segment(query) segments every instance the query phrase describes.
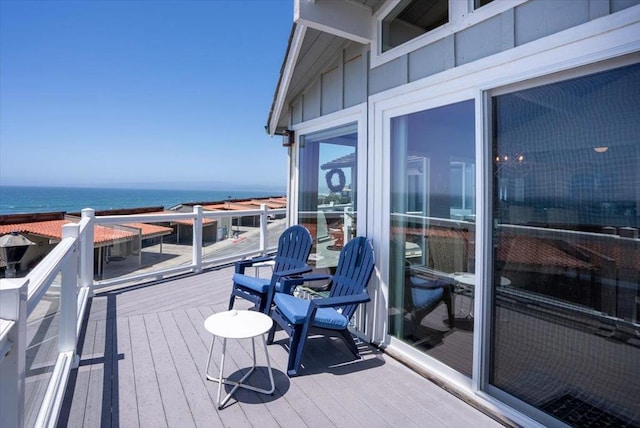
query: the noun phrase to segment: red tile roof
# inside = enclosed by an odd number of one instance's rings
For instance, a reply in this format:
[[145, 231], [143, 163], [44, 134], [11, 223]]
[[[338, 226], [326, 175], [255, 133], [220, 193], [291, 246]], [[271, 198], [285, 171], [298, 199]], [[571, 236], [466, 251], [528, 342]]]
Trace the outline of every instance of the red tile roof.
[[[36, 235], [55, 240], [62, 240], [62, 226], [66, 224], [71, 224], [74, 222], [67, 220], [52, 220], [38, 222], [0, 225], [0, 235], [8, 234], [12, 232], [25, 233]], [[111, 243], [133, 239], [139, 235], [136, 232], [97, 225], [94, 229], [94, 244], [101, 246]], [[140, 223], [132, 223], [126, 225], [139, 229], [144, 238], [169, 234], [173, 231], [171, 228]]]
[[154, 225], [156, 224], [138, 223], [127, 223], [122, 225], [140, 229], [143, 238], [150, 238], [156, 236], [162, 236], [170, 234], [173, 232], [173, 229], [169, 227]]
[[[179, 220], [172, 219], [174, 220], [166, 221], [168, 222], [176, 224], [186, 225], [191, 226], [193, 225], [193, 220], [191, 219]], [[147, 213], [150, 214], [154, 214], [152, 215], [161, 214], [175, 214], [179, 212], [168, 210], [164, 210], [166, 211], [160, 211], [152, 213]], [[203, 225], [209, 225], [214, 224], [218, 221], [214, 219], [203, 218]]]
[[203, 209], [211, 211], [233, 211], [238, 210], [259, 209], [263, 203], [270, 209], [277, 209], [286, 208], [287, 200], [285, 197], [271, 197], [269, 198], [262, 199], [240, 200], [224, 201], [208, 204], [203, 204]]

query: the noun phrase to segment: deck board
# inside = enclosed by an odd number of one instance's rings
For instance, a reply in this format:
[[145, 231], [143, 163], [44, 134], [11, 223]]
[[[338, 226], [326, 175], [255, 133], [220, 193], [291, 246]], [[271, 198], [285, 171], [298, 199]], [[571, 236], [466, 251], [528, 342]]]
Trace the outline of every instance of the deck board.
[[169, 344], [177, 340], [177, 335], [166, 336], [157, 313], [144, 315], [145, 324], [149, 341], [150, 350], [153, 357], [157, 380], [164, 409], [167, 420], [167, 425], [172, 426], [195, 427], [195, 423], [177, 370], [182, 368], [182, 361], [174, 361], [169, 348]]
[[[339, 339], [313, 338], [304, 353], [302, 376], [290, 379], [286, 374], [288, 353], [286, 335], [278, 330], [273, 345], [267, 346], [277, 388], [273, 396], [240, 389], [223, 410], [216, 408], [217, 384], [206, 379], [204, 373], [212, 337], [203, 327], [205, 317], [227, 309], [232, 269], [228, 267], [155, 284], [101, 291], [92, 299], [80, 342], [81, 364], [72, 372], [58, 426], [167, 427], [201, 427], [230, 426], [267, 428], [293, 426], [324, 427], [443, 426], [497, 426], [501, 425], [378, 350], [364, 343], [359, 344], [363, 355], [362, 360], [354, 361], [347, 348]], [[239, 379], [252, 364], [251, 340], [228, 340], [224, 375]], [[258, 367], [248, 382], [262, 387], [269, 385], [262, 342], [256, 341]], [[210, 371], [217, 376], [222, 343], [216, 339]], [[248, 301], [236, 300], [236, 309], [249, 308]], [[230, 391], [230, 386], [224, 386], [223, 393]]]
[[107, 400], [110, 398], [111, 382], [107, 382], [105, 378], [105, 367], [107, 364], [104, 357], [107, 346], [106, 324], [106, 320], [100, 320], [95, 323], [95, 335], [91, 354], [94, 361], [89, 367], [89, 380], [87, 392], [87, 404], [83, 421], [83, 426], [97, 426], [101, 424], [102, 416], [109, 409], [104, 409], [102, 405], [103, 401], [103, 394]]
[[157, 369], [152, 355], [143, 315], [135, 315], [129, 318], [130, 324], [131, 342], [132, 346], [131, 357], [133, 359], [134, 375], [137, 397], [139, 419], [141, 427], [158, 427], [167, 426], [167, 422], [164, 410], [160, 391], [159, 380], [156, 373]]
[[[200, 361], [194, 360], [194, 355], [188, 347], [189, 338], [194, 337], [195, 332], [182, 310], [181, 313], [164, 313], [159, 316], [160, 323], [167, 337], [174, 338], [168, 343], [173, 360], [180, 369], [180, 381], [182, 385], [183, 392], [188, 404], [196, 426], [210, 426], [213, 415], [220, 422], [217, 416], [214, 403], [207, 389], [203, 379]], [[187, 322], [179, 322], [182, 318]]]
[[131, 358], [125, 358], [125, 356], [131, 355], [132, 349], [129, 325], [129, 319], [125, 317], [117, 318], [117, 337], [113, 344], [117, 346], [117, 352], [112, 353], [112, 359], [115, 369], [113, 383], [117, 382], [113, 390], [112, 398], [113, 398], [112, 404], [113, 408], [111, 426], [132, 427], [132, 428], [139, 427], [137, 397], [135, 383], [133, 362]]

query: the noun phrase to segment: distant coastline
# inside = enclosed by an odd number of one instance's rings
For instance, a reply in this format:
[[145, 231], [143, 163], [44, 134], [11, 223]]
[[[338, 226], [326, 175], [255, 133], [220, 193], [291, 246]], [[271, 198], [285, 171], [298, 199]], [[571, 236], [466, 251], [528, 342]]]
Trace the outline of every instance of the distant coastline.
[[101, 210], [163, 206], [167, 209], [183, 203], [222, 201], [228, 199], [241, 199], [257, 197], [278, 196], [284, 196], [286, 192], [274, 190], [241, 190], [237, 189], [229, 190], [195, 190], [112, 188], [88, 187], [55, 187], [33, 186], [8, 186], [0, 185], [0, 215], [27, 213], [58, 212], [78, 212], [84, 208], [92, 208], [96, 210]]

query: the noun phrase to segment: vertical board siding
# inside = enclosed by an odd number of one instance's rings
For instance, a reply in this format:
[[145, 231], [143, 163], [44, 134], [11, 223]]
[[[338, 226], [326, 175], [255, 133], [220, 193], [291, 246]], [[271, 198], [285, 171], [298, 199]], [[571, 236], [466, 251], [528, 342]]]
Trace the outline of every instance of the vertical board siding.
[[581, 24], [589, 21], [589, 2], [582, 0], [564, 0], [560, 1], [552, 0], [533, 0], [515, 8], [515, 45], [519, 46], [524, 44]]
[[501, 52], [504, 48], [504, 44], [502, 40], [502, 15], [497, 15], [476, 25], [455, 34], [455, 61], [456, 65], [462, 65], [487, 56]]
[[341, 67], [335, 67], [321, 75], [321, 110], [322, 116], [342, 109], [342, 103], [343, 91], [342, 84]]
[[359, 55], [346, 61], [344, 65], [344, 108], [348, 108], [366, 101], [366, 72], [362, 72], [366, 69], [363, 65], [363, 55]]
[[307, 121], [321, 116], [321, 89], [320, 82], [316, 80], [311, 86], [308, 91], [307, 90], [303, 96], [303, 121]]
[[[305, 39], [301, 56], [296, 67], [296, 79], [291, 84], [290, 122], [295, 124], [314, 119], [365, 102], [368, 96], [396, 87], [493, 55], [639, 4], [640, 0], [531, 0], [516, 7], [417, 49], [410, 53], [372, 69], [368, 68], [367, 59], [362, 52], [363, 46], [316, 30], [309, 30], [309, 36]], [[341, 73], [334, 70], [326, 71], [326, 65], [337, 61], [344, 60]]]
[[406, 55], [401, 57], [370, 70], [369, 85], [369, 95], [370, 95], [408, 83], [408, 60]]
[[640, 4], [640, 0], [611, 0], [610, 7], [610, 12], [613, 13], [618, 12], [627, 8]]
[[610, 0], [589, 0], [589, 16], [590, 20], [596, 19], [600, 17], [608, 15], [610, 12]]
[[301, 123], [303, 119], [302, 112], [302, 102], [301, 98], [299, 98], [292, 104], [291, 111], [291, 123], [294, 124]]
[[454, 36], [451, 35], [419, 49], [409, 54], [409, 80], [414, 81], [446, 70], [454, 67], [455, 61]]

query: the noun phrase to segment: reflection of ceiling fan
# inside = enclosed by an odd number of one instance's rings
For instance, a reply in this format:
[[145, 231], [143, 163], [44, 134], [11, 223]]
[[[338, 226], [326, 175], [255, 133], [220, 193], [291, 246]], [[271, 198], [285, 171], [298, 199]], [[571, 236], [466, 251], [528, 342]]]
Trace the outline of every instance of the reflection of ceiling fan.
[[517, 153], [513, 154], [498, 154], [494, 159], [496, 175], [502, 174], [507, 175], [523, 176], [529, 173], [531, 168], [531, 162], [527, 160], [523, 153]]

